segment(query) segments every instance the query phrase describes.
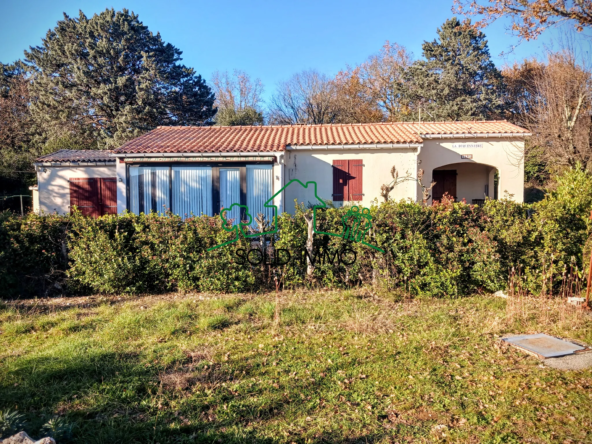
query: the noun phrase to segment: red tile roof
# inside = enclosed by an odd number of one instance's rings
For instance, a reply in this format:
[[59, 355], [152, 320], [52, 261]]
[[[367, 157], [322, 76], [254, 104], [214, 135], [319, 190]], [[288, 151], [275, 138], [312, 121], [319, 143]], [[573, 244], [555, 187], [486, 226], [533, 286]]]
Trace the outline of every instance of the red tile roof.
[[114, 151], [115, 154], [136, 153], [214, 153], [223, 152], [228, 153], [271, 152], [284, 151], [287, 146], [308, 145], [320, 145], [325, 146], [342, 145], [391, 144], [419, 144], [423, 142], [422, 136], [431, 136], [455, 134], [471, 134], [476, 136], [495, 133], [528, 135], [528, 131], [505, 121], [468, 121], [466, 122], [440, 122], [420, 123], [404, 122], [361, 124], [303, 125], [269, 126], [197, 127], [160, 127], [126, 143]]
[[37, 158], [35, 162], [42, 163], [78, 162], [115, 162], [115, 158], [108, 156], [114, 151], [110, 150], [68, 150], [64, 149], [53, 153]]

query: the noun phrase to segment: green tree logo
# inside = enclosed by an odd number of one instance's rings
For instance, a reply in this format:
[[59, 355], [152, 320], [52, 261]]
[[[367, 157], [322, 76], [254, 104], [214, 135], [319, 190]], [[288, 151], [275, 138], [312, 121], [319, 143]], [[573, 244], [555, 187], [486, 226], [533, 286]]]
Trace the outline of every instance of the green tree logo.
[[[369, 209], [356, 206], [352, 206], [342, 219], [342, 223], [343, 229], [341, 234], [321, 231], [317, 230], [316, 217], [318, 208], [327, 208], [326, 202], [317, 195], [317, 183], [311, 180], [305, 184], [297, 179], [293, 179], [267, 200], [264, 206], [274, 210], [272, 229], [266, 232], [250, 234], [246, 227], [250, 226], [252, 222], [252, 218], [246, 205], [241, 205], [236, 203], [232, 204], [230, 208], [226, 208], [221, 211], [220, 216], [224, 230], [230, 232], [236, 232], [235, 238], [223, 243], [210, 248], [207, 251], [213, 250], [235, 242], [239, 240], [241, 232], [245, 238], [254, 238], [266, 235], [274, 234], [278, 232], [278, 225], [277, 220], [278, 210], [277, 206], [273, 204], [273, 200], [287, 188], [293, 184], [298, 184], [304, 188], [312, 187], [315, 197], [320, 204], [313, 206], [313, 232], [316, 234], [323, 234], [341, 238], [355, 242], [359, 242], [378, 251], [384, 253], [384, 251], [378, 247], [365, 242], [364, 240], [368, 232], [372, 226], [372, 218]], [[225, 217], [226, 213], [232, 210], [235, 206], [243, 209], [247, 219], [239, 222], [237, 225], [229, 226], [228, 221]]]

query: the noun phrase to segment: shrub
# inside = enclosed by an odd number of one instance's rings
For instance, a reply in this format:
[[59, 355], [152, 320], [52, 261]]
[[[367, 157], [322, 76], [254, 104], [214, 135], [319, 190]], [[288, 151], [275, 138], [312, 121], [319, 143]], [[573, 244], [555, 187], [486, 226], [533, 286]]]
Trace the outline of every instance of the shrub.
[[7, 298], [37, 295], [43, 296], [62, 291], [67, 265], [66, 233], [69, 223], [69, 218], [52, 215], [43, 217], [32, 215], [25, 217], [15, 216], [8, 212], [0, 213], [0, 285], [2, 296]]
[[[92, 219], [75, 214], [68, 216], [29, 216], [24, 218], [0, 214], [0, 280], [4, 297], [43, 295], [62, 289], [72, 292], [88, 291], [115, 294], [171, 291], [248, 292], [275, 288], [276, 278], [282, 287], [298, 286], [344, 288], [359, 285], [380, 285], [415, 295], [453, 296], [504, 289], [510, 277], [520, 275], [522, 286], [532, 293], [560, 291], [567, 272], [582, 274], [584, 245], [591, 238], [592, 176], [577, 166], [556, 178], [557, 187], [540, 202], [526, 206], [508, 200], [488, 201], [482, 207], [445, 200], [430, 207], [408, 202], [388, 202], [371, 206], [372, 227], [365, 239], [368, 244], [382, 249], [384, 253], [361, 243], [327, 235], [315, 235], [313, 239], [314, 270], [308, 275], [306, 258], [307, 226], [304, 215], [312, 210], [298, 206], [295, 216], [283, 214], [278, 217], [279, 234], [267, 235], [264, 240], [240, 238], [230, 245], [211, 251], [207, 249], [233, 239], [236, 233], [223, 230], [221, 218], [204, 216], [181, 220], [178, 216], [134, 215], [129, 213]], [[240, 260], [236, 250], [264, 249], [271, 255], [279, 249], [288, 250], [292, 256], [291, 262], [277, 268], [263, 263], [253, 265]], [[348, 208], [333, 208], [317, 211], [317, 229], [324, 232], [341, 233]], [[356, 261], [348, 265], [339, 261], [339, 252], [347, 251], [349, 260], [355, 255]]]

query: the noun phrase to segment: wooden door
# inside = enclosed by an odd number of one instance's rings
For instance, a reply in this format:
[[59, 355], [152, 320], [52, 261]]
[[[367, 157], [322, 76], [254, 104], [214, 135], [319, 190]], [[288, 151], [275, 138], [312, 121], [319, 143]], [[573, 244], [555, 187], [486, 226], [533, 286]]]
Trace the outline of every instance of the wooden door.
[[433, 170], [433, 181], [436, 183], [432, 190], [432, 202], [441, 201], [444, 194], [447, 194], [455, 200], [457, 199], [456, 192], [456, 180], [457, 174], [456, 170]]
[[117, 214], [117, 182], [116, 178], [104, 178], [98, 179], [100, 182], [100, 193], [99, 197], [100, 213], [101, 215], [110, 214]]

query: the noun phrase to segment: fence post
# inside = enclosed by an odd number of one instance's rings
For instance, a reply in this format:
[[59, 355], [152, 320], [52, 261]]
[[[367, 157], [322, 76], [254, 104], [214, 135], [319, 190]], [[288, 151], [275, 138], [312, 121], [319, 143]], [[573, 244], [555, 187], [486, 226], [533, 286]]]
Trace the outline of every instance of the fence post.
[[18, 196], [20, 197], [21, 214], [22, 217], [24, 217], [23, 204], [23, 195]]

